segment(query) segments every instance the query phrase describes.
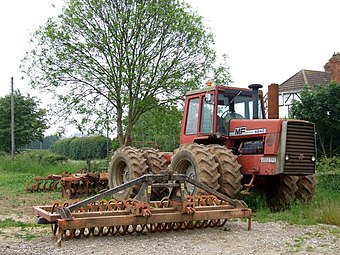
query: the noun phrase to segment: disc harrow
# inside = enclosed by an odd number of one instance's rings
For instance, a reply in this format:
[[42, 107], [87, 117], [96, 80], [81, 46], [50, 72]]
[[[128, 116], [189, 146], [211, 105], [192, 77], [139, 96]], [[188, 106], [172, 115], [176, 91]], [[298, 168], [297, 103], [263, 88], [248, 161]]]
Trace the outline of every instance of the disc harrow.
[[40, 192], [45, 191], [43, 192], [50, 191], [56, 191], [60, 190], [60, 181], [63, 175], [66, 175], [64, 174], [62, 175], [49, 175], [46, 177], [35, 177], [31, 178], [33, 179], [31, 183], [30, 184], [26, 184], [26, 192]]
[[[248, 229], [251, 230], [251, 220], [252, 212], [243, 201], [229, 198], [222, 194], [182, 174], [172, 174], [165, 173], [154, 175], [146, 175], [81, 201], [71, 204], [67, 202], [63, 203], [59, 201], [50, 206], [33, 206], [35, 214], [40, 217], [39, 223], [51, 224], [52, 234], [56, 237], [58, 246], [60, 246], [63, 239], [67, 240], [71, 238], [125, 235], [137, 234], [145, 231], [153, 233], [158, 232], [177, 231], [198, 228], [220, 227], [224, 225], [229, 218], [246, 218], [248, 221]], [[123, 190], [137, 184], [142, 184], [141, 189], [135, 198], [126, 200], [104, 199], [116, 192]], [[154, 181], [157, 186], [163, 184], [171, 189], [170, 195], [159, 201], [150, 201], [151, 191]], [[192, 196], [184, 196], [184, 182], [188, 182], [210, 193], [212, 195]]]
[[105, 190], [108, 186], [108, 172], [102, 173], [92, 173], [81, 173], [73, 174], [69, 176], [65, 176], [61, 178], [61, 189], [62, 197], [70, 199], [73, 198], [78, 198], [84, 195], [86, 195], [100, 192], [101, 190]]
[[26, 185], [26, 192], [38, 192], [57, 191], [61, 191], [62, 197], [70, 199], [74, 198], [78, 198], [84, 195], [88, 195], [90, 194], [97, 193], [108, 188], [108, 172], [100, 173], [91, 172], [89, 173], [85, 173], [81, 172], [77, 173], [66, 173], [68, 172], [58, 175], [49, 175], [46, 177], [33, 177], [32, 183]]

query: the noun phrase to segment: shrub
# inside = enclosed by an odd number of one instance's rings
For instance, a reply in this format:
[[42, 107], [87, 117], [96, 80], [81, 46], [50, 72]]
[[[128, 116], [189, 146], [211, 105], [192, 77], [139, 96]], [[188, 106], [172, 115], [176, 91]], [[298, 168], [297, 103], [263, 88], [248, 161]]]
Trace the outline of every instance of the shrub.
[[320, 173], [340, 173], [340, 158], [338, 157], [332, 157], [330, 158], [322, 158], [318, 160], [317, 165], [317, 172]]
[[52, 151], [58, 154], [64, 155], [65, 156], [71, 158], [70, 155], [70, 144], [73, 139], [76, 139], [74, 138], [68, 138], [66, 139], [62, 139], [54, 143], [54, 144], [51, 148]]
[[[80, 137], [82, 138], [75, 137], [73, 138], [60, 140], [56, 142], [52, 148], [52, 151], [66, 156], [72, 159], [77, 160], [97, 159], [101, 159], [106, 158], [107, 150], [107, 138], [103, 136], [93, 136], [89, 137]], [[109, 146], [111, 144], [109, 141]]]
[[47, 150], [31, 150], [33, 151], [26, 152], [19, 155], [18, 156], [23, 158], [24, 159], [29, 160], [42, 164], [54, 164], [62, 162], [64, 162], [68, 159], [65, 156], [57, 154]]
[[4, 151], [0, 151], [0, 157], [3, 156], [8, 156], [9, 154], [8, 153]]

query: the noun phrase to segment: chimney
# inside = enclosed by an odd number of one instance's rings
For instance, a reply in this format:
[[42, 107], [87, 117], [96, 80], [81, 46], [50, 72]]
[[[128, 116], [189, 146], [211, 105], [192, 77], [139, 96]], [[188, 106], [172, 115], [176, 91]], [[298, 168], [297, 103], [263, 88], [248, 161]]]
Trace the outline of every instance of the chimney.
[[339, 83], [340, 83], [340, 53], [338, 52], [339, 53], [334, 53], [333, 55], [325, 65], [324, 67], [326, 74], [327, 72], [330, 76], [332, 82], [333, 81]]

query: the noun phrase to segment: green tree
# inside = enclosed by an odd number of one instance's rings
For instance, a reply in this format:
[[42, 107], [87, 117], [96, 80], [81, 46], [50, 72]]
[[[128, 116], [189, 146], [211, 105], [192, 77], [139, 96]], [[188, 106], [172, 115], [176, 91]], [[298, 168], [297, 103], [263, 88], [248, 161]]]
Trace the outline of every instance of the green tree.
[[175, 106], [161, 106], [153, 109], [143, 114], [134, 127], [132, 133], [132, 143], [134, 146], [141, 147], [157, 145], [161, 151], [172, 151], [179, 146], [181, 124], [182, 116], [182, 112], [178, 110]]
[[232, 81], [232, 79], [229, 70], [229, 66], [227, 62], [228, 58], [228, 55], [224, 54], [223, 54], [219, 64], [215, 67], [213, 67], [213, 82], [214, 80], [215, 84], [222, 85], [229, 85]]
[[66, 139], [62, 139], [54, 143], [54, 144], [51, 148], [53, 152], [63, 155], [75, 160], [99, 159], [107, 158], [107, 145], [110, 146], [111, 142], [109, 138], [109, 142], [106, 137], [102, 136], [91, 136], [89, 137], [75, 137]]
[[[215, 60], [215, 53], [211, 46], [214, 41], [212, 34], [205, 27], [201, 16], [191, 11], [190, 6], [179, 0], [97, 0], [70, 0], [58, 19], [49, 19], [47, 23], [39, 28], [32, 37], [33, 48], [22, 61], [22, 70], [30, 77], [33, 88], [52, 93], [60, 101], [54, 107], [55, 113], [65, 118], [77, 114], [82, 116], [82, 120], [77, 120], [78, 127], [83, 128], [89, 123], [95, 123], [94, 128], [103, 127], [115, 120], [120, 144], [124, 144], [129, 138], [133, 127], [142, 114], [155, 107], [182, 99], [186, 91], [195, 88], [205, 80], [206, 74], [212, 72], [212, 64]], [[123, 119], [128, 120], [124, 124]]]
[[331, 157], [336, 154], [340, 154], [340, 84], [335, 83], [331, 83], [324, 86], [316, 86], [313, 90], [306, 86], [301, 93], [301, 101], [294, 101], [291, 111], [292, 117], [299, 119], [303, 119], [315, 123], [317, 133], [319, 153], [320, 151], [323, 157]]
[[[39, 109], [38, 107], [40, 102], [35, 98], [28, 95], [24, 96], [17, 91], [15, 91], [14, 96], [14, 130], [16, 151], [35, 140], [43, 141], [42, 140], [44, 136], [43, 132], [48, 128], [45, 109]], [[0, 151], [4, 151], [9, 152], [11, 151], [11, 97], [12, 96], [8, 95], [0, 98]]]
[[73, 139], [77, 139], [74, 137], [72, 138], [61, 139], [57, 141], [56, 141], [52, 147], [51, 146], [51, 150], [55, 153], [66, 156], [67, 157], [71, 158], [70, 147], [70, 143], [71, 143]]
[[37, 140], [33, 141], [29, 146], [25, 146], [25, 149], [43, 149], [45, 150], [50, 148], [54, 143], [60, 139], [57, 135], [49, 135], [44, 137], [42, 142]]

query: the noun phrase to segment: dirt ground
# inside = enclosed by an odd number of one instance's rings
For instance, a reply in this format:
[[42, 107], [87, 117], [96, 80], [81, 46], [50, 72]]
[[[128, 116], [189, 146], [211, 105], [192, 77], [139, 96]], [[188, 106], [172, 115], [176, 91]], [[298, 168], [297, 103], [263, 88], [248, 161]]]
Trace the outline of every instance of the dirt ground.
[[[239, 220], [228, 221], [225, 227], [156, 233], [144, 233], [139, 235], [95, 237], [66, 240], [62, 242], [61, 248], [57, 248], [56, 241], [52, 236], [49, 225], [42, 225], [42, 227], [20, 227], [0, 228], [0, 254], [103, 254], [335, 254], [340, 254], [340, 230], [338, 226], [324, 225], [301, 226], [289, 224], [285, 222], [271, 222], [263, 223], [253, 222], [252, 230], [248, 231], [246, 222]], [[5, 199], [0, 199], [0, 216], [2, 220], [9, 219], [26, 222], [34, 222], [36, 218], [32, 211], [32, 205], [50, 204], [57, 194], [40, 193], [42, 194], [24, 194], [11, 200]]]

